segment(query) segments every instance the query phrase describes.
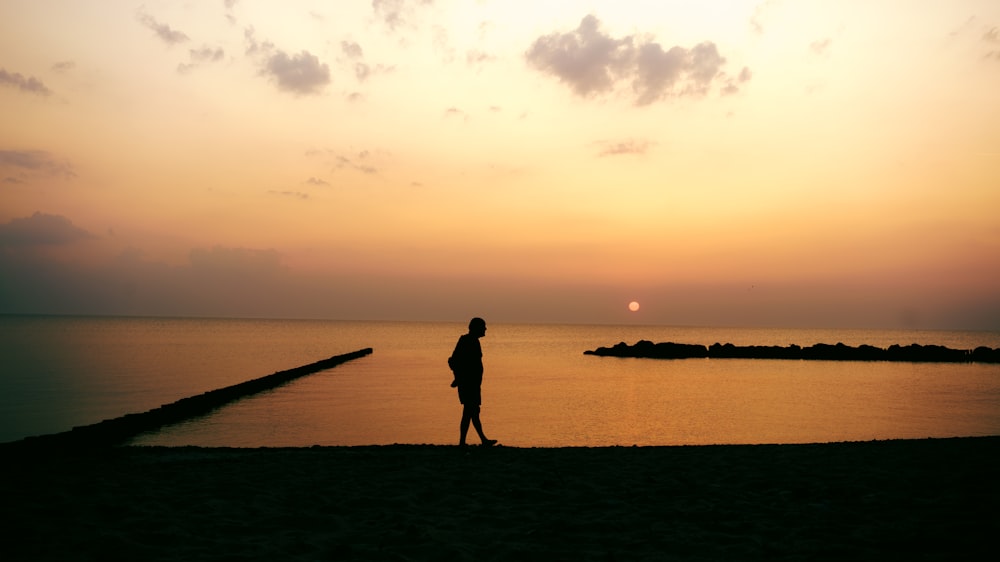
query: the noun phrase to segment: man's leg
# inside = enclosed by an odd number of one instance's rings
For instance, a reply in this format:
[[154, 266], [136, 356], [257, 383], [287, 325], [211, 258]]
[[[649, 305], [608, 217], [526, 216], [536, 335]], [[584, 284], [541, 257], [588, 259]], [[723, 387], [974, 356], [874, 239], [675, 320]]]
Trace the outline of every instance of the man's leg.
[[460, 445], [466, 445], [466, 440], [467, 434], [472, 417], [469, 406], [463, 406], [463, 412], [460, 427]]
[[472, 420], [472, 424], [478, 434], [480, 438], [485, 444], [488, 440], [484, 433], [478, 412], [477, 411]]
[[471, 422], [479, 436], [483, 444], [489, 446], [496, 444], [496, 440], [491, 440], [487, 438], [483, 430], [480, 418], [480, 407], [477, 405], [472, 413]]

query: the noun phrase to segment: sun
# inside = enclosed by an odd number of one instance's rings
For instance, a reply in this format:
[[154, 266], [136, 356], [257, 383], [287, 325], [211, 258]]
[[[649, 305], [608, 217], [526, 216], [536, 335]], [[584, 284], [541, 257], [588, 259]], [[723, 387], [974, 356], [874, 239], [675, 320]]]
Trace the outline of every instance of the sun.
[[640, 308], [640, 304], [636, 301], [631, 301], [628, 305], [628, 309], [633, 312], [637, 312]]

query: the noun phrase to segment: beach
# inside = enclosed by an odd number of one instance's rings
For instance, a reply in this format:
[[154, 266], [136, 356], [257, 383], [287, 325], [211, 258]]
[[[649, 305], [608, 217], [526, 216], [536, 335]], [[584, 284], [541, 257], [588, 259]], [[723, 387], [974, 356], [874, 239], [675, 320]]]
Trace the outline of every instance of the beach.
[[876, 560], [971, 560], [988, 558], [1000, 527], [996, 462], [1000, 457], [1000, 436], [797, 445], [563, 448], [468, 447], [413, 445], [358, 447], [269, 448], [121, 447], [68, 450], [4, 446], [2, 476], [5, 531], [3, 560]]

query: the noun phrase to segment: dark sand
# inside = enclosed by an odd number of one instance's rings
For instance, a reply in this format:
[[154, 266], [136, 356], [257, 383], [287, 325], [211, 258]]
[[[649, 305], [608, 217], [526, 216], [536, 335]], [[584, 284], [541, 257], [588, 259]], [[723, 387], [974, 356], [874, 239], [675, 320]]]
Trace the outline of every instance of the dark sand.
[[993, 560], [1000, 545], [1000, 437], [808, 445], [533, 449], [424, 446], [276, 449], [124, 448], [74, 454], [1, 448], [3, 537], [0, 560], [807, 560]]

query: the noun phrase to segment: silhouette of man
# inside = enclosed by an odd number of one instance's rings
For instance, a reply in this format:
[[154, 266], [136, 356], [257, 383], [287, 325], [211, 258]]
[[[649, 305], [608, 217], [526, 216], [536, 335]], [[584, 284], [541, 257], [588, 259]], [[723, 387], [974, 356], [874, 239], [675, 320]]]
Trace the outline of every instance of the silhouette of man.
[[448, 362], [456, 376], [451, 386], [457, 387], [459, 399], [463, 406], [463, 412], [460, 427], [460, 446], [465, 446], [470, 422], [480, 437], [483, 446], [492, 446], [498, 441], [486, 438], [480, 419], [481, 389], [484, 369], [482, 361], [482, 352], [479, 339], [484, 336], [487, 328], [484, 320], [477, 317], [470, 320], [468, 333], [460, 337]]

